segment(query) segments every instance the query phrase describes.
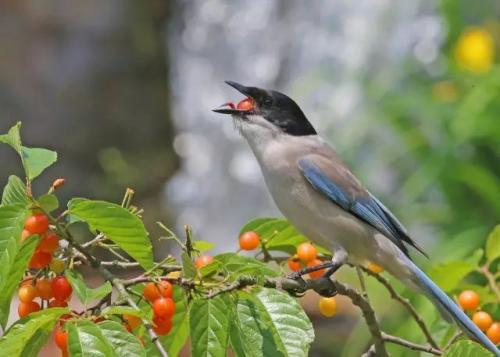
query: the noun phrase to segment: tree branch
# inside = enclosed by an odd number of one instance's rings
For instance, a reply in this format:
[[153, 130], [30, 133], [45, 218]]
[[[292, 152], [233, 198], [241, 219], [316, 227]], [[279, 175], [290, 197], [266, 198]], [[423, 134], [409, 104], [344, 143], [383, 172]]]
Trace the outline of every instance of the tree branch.
[[384, 332], [382, 332], [382, 337], [383, 341], [391, 343], [398, 344], [407, 348], [414, 350], [426, 352], [436, 355], [442, 355], [443, 352], [439, 349], [433, 347], [429, 345], [424, 345], [418, 344], [408, 341], [396, 336], [390, 335]]

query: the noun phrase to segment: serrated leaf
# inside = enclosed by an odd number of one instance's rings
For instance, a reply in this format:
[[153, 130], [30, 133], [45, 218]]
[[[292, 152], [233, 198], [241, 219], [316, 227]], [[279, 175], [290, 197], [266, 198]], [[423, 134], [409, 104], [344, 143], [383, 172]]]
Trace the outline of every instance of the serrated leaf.
[[[258, 233], [262, 242], [265, 242], [266, 250], [282, 251], [291, 254], [295, 254], [297, 246], [302, 243], [310, 241], [293, 227], [287, 220], [274, 218], [259, 218], [251, 221], [244, 225], [239, 235], [249, 231], [254, 231]], [[314, 244], [317, 248], [319, 253], [327, 256], [331, 256], [331, 252], [323, 247]]]
[[175, 313], [173, 317], [173, 325], [171, 331], [165, 336], [160, 337], [161, 344], [166, 347], [169, 356], [177, 356], [185, 344], [189, 336], [189, 316], [186, 297], [182, 289], [178, 285], [174, 285], [173, 296], [175, 303]]
[[313, 326], [297, 300], [291, 297], [287, 294], [274, 289], [260, 288], [254, 293], [253, 297], [261, 317], [268, 328], [274, 339], [278, 350], [286, 356], [296, 357], [307, 356], [310, 346], [314, 339], [314, 333]]
[[469, 340], [462, 340], [453, 344], [442, 356], [445, 357], [490, 357], [493, 355], [489, 352], [477, 343]]
[[488, 262], [493, 262], [496, 258], [500, 257], [500, 225], [497, 225], [494, 229], [489, 235], [486, 244], [486, 255]]
[[111, 240], [139, 263], [146, 271], [154, 265], [153, 258], [152, 246], [145, 228], [142, 221], [135, 215], [126, 209], [118, 205], [103, 201], [96, 201], [81, 199], [72, 199], [68, 205], [70, 214], [74, 215], [87, 222], [93, 231], [99, 231], [105, 234], [107, 238]]
[[57, 197], [53, 194], [45, 194], [41, 196], [36, 200], [38, 204], [43, 210], [47, 212], [51, 212], [59, 208], [59, 202]]
[[104, 321], [97, 325], [109, 344], [113, 347], [114, 352], [117, 356], [124, 357], [146, 357], [146, 353], [138, 338], [134, 335], [126, 331], [122, 325], [114, 321]]
[[266, 326], [266, 321], [261, 315], [256, 303], [251, 295], [245, 292], [239, 292], [235, 302], [231, 329], [230, 330], [230, 338], [232, 350], [237, 357], [284, 356], [284, 355], [277, 346], [271, 329]]
[[107, 281], [99, 287], [95, 288], [91, 288], [87, 286], [81, 274], [74, 270], [66, 270], [65, 274], [79, 299], [84, 305], [88, 305], [92, 301], [100, 299], [104, 297], [112, 292], [112, 288], [111, 284]]
[[116, 315], [125, 315], [123, 314], [131, 315], [143, 318], [147, 317], [146, 316], [142, 311], [134, 309], [134, 308], [127, 306], [107, 306], [101, 311], [101, 315], [103, 316]]
[[211, 299], [205, 299], [201, 298], [193, 301], [190, 311], [190, 325], [191, 335], [192, 355], [198, 357], [209, 356], [213, 357], [222, 356], [226, 356], [226, 352], [228, 344], [228, 337], [230, 318], [228, 312], [231, 311], [227, 297], [222, 294]]
[[215, 247], [215, 244], [213, 243], [201, 240], [197, 240], [193, 241], [193, 248], [201, 252], [207, 251]]
[[449, 292], [455, 288], [465, 276], [474, 271], [475, 265], [465, 261], [451, 261], [453, 262], [442, 263], [430, 269], [429, 274], [430, 278], [446, 292]]
[[188, 257], [187, 253], [183, 252], [181, 255], [181, 259], [183, 268], [183, 276], [186, 278], [194, 278], [197, 274], [197, 270], [193, 262], [189, 256]]
[[214, 260], [220, 263], [225, 270], [234, 278], [236, 278], [239, 276], [247, 274], [253, 274], [261, 276], [277, 276], [278, 274], [277, 270], [272, 269], [266, 264], [254, 258], [250, 257], [242, 256], [235, 253], [225, 253], [214, 256]]
[[2, 254], [6, 246], [11, 239], [12, 238], [16, 238], [16, 241], [19, 242], [21, 233], [23, 229], [24, 223], [27, 213], [25, 206], [21, 205], [7, 205], [3, 206], [0, 206], [0, 255]]
[[70, 312], [67, 308], [51, 308], [33, 313], [19, 320], [8, 330], [4, 336], [0, 338], [0, 350], [3, 356], [16, 357], [22, 357], [29, 356], [29, 354], [23, 354], [26, 347], [28, 353], [35, 351], [40, 341], [36, 341], [30, 342], [32, 338], [38, 339], [44, 337], [37, 333], [38, 330], [48, 331], [52, 330], [59, 317], [63, 314]]
[[66, 322], [65, 326], [68, 332], [69, 339], [68, 340], [68, 347], [71, 357], [118, 357], [118, 355], [114, 353], [112, 346], [105, 337], [97, 325], [87, 320], [78, 320]]
[[27, 196], [26, 191], [26, 187], [22, 180], [18, 177], [14, 175], [10, 175], [8, 179], [7, 185], [5, 187], [3, 191], [2, 198], [2, 205], [21, 205], [26, 207], [30, 204], [30, 200]]

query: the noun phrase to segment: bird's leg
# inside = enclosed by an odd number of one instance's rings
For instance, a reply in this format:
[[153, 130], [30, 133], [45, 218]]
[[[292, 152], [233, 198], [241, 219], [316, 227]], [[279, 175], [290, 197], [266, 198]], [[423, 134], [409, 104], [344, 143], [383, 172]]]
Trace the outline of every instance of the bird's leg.
[[323, 278], [328, 278], [335, 272], [343, 265], [347, 262], [347, 256], [348, 258], [347, 252], [342, 248], [338, 248], [335, 252], [331, 262], [331, 267], [324, 273]]

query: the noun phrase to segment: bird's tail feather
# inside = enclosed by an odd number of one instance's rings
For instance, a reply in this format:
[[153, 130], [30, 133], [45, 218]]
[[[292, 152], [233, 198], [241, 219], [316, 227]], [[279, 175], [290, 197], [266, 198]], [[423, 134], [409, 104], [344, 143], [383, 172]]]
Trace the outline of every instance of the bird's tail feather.
[[465, 333], [471, 338], [479, 342], [490, 351], [493, 352], [496, 357], [500, 357], [500, 351], [488, 338], [470, 319], [456, 304], [453, 300], [434, 283], [425, 273], [412, 263], [410, 263], [412, 272], [414, 273], [414, 282], [424, 293], [429, 299], [435, 303], [438, 308], [444, 315], [452, 318], [463, 331]]

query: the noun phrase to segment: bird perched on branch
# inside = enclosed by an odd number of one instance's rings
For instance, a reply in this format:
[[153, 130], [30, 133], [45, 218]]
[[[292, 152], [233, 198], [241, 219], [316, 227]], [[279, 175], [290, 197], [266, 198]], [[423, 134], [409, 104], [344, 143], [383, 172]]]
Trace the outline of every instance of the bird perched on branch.
[[[413, 248], [426, 255], [395, 216], [373, 195], [366, 189], [341, 160], [336, 153], [317, 133], [300, 108], [291, 98], [280, 92], [245, 86], [231, 81], [225, 82], [247, 97], [237, 104], [228, 103], [213, 111], [223, 114], [230, 114], [250, 146], [260, 166], [267, 186], [277, 206], [290, 223], [312, 240], [335, 253], [324, 276], [325, 280], [345, 263], [364, 264], [369, 261], [381, 266], [408, 286], [425, 294], [448, 320], [455, 321], [466, 334], [486, 347], [498, 357], [500, 352], [497, 348], [469, 318], [410, 258], [409, 248]], [[307, 268], [299, 274], [304, 274], [314, 268]]]

